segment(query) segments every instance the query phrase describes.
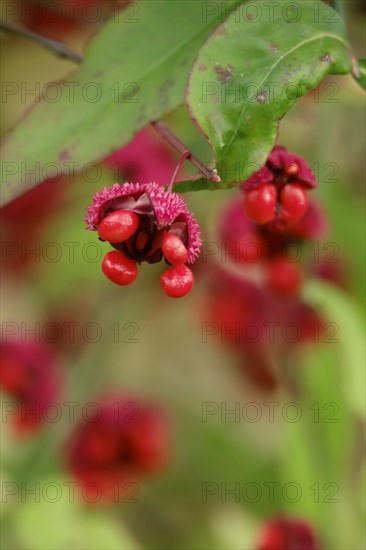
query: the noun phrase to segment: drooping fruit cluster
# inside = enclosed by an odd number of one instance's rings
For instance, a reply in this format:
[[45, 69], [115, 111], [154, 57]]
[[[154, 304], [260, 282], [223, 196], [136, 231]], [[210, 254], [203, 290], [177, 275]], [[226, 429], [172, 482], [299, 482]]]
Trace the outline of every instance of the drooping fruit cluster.
[[65, 458], [68, 469], [81, 485], [81, 492], [89, 503], [117, 502], [126, 498], [126, 491], [130, 495], [133, 482], [157, 472], [165, 467], [169, 459], [170, 444], [168, 419], [163, 411], [154, 404], [133, 396], [115, 395], [107, 395], [94, 400], [95, 414], [83, 418], [71, 434], [65, 448]]
[[6, 341], [0, 343], [0, 388], [17, 402], [13, 409], [9, 409], [9, 418], [13, 423], [17, 432], [22, 434], [31, 433], [40, 427], [47, 417], [47, 407], [54, 405], [57, 400], [60, 389], [60, 372], [58, 363], [56, 358], [44, 344], [33, 342]]
[[54, 39], [63, 39], [65, 35], [77, 30], [83, 26], [99, 23], [103, 23], [117, 9], [121, 9], [126, 5], [128, 0], [53, 0], [52, 2], [41, 0], [16, 0], [19, 6], [20, 22], [29, 30]]
[[202, 317], [205, 329], [205, 338], [218, 341], [233, 350], [240, 373], [260, 390], [266, 392], [273, 392], [277, 390], [284, 374], [282, 357], [284, 353], [289, 356], [298, 352], [300, 346], [318, 341], [324, 327], [323, 319], [317, 311], [303, 300], [301, 293], [303, 281], [309, 276], [319, 276], [313, 269], [311, 259], [302, 248], [304, 241], [323, 239], [327, 225], [324, 211], [312, 199], [304, 217], [284, 231], [271, 224], [265, 225], [254, 224], [242, 213], [242, 197], [238, 196], [223, 206], [218, 219], [218, 242], [222, 245], [209, 255], [204, 271], [205, 283], [204, 311]]
[[245, 212], [251, 221], [257, 224], [266, 224], [273, 223], [283, 227], [293, 224], [302, 219], [308, 209], [309, 203], [306, 191], [316, 186], [315, 177], [305, 160], [287, 151], [284, 147], [276, 146], [269, 156], [265, 165], [241, 185], [245, 195], [243, 204]]
[[268, 264], [267, 284], [270, 290], [281, 295], [292, 296], [299, 295], [301, 289], [303, 276], [302, 271], [297, 262], [292, 262], [284, 258], [278, 257]]
[[273, 519], [264, 525], [258, 550], [319, 550], [320, 546], [312, 526], [306, 521], [293, 518], [279, 517]]
[[322, 238], [327, 228], [325, 214], [313, 200], [309, 201], [309, 207], [303, 218], [285, 229], [275, 224], [260, 225], [252, 222], [247, 217], [243, 216], [241, 199], [238, 197], [223, 208], [219, 222], [219, 234], [222, 250], [229, 259], [237, 264], [242, 264], [248, 274], [248, 268], [254, 268], [257, 276], [261, 272], [260, 279], [268, 291], [284, 298], [298, 298], [305, 278], [304, 269], [305, 254], [300, 253], [304, 241]]
[[87, 229], [97, 230], [101, 240], [109, 242], [115, 250], [107, 253], [102, 264], [103, 273], [113, 282], [123, 286], [131, 284], [138, 276], [138, 265], [143, 262], [152, 263], [160, 262], [164, 258], [171, 267], [161, 275], [161, 286], [167, 297], [178, 298], [183, 297], [192, 290], [194, 283], [193, 273], [185, 264], [194, 262], [199, 254], [201, 243], [199, 227], [181, 196], [164, 190], [164, 188], [156, 183], [140, 184], [126, 183], [122, 185], [117, 184], [95, 195], [92, 206], [87, 209]]
[[2, 229], [3, 246], [2, 267], [5, 271], [9, 270], [12, 276], [16, 275], [23, 276], [25, 272], [36, 267], [38, 258], [36, 253], [31, 253], [27, 251], [36, 250], [48, 225], [62, 206], [63, 200], [65, 199], [66, 183], [65, 177], [60, 177], [53, 179], [48, 179], [20, 196], [0, 209], [0, 225]]

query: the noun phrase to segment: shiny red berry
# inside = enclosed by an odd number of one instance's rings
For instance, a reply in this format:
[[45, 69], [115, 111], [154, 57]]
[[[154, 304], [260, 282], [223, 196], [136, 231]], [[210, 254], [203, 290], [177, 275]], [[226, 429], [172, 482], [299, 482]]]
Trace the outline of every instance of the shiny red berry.
[[188, 252], [186, 248], [180, 238], [176, 235], [172, 233], [167, 233], [164, 237], [162, 243], [162, 250], [165, 257], [172, 265], [183, 264], [187, 262], [188, 256]]
[[300, 220], [305, 214], [308, 208], [308, 198], [306, 192], [303, 187], [297, 184], [287, 184], [282, 189], [280, 193], [280, 201], [281, 205], [280, 218], [289, 222], [294, 222]]
[[298, 294], [301, 288], [302, 282], [302, 273], [299, 265], [282, 258], [277, 258], [268, 266], [268, 285], [270, 289], [277, 293], [290, 296]]
[[180, 298], [184, 296], [189, 293], [192, 289], [194, 285], [194, 276], [191, 270], [187, 266], [183, 265], [176, 265], [166, 271], [161, 275], [160, 280], [161, 286], [163, 290], [168, 297], [175, 298]]
[[139, 216], [130, 210], [116, 210], [105, 217], [101, 222], [98, 229], [98, 233], [100, 238], [111, 243], [117, 243], [125, 241], [135, 233], [139, 224]]
[[271, 184], [263, 184], [258, 187], [246, 193], [243, 204], [245, 212], [252, 222], [259, 224], [264, 224], [268, 223], [274, 219], [276, 212], [277, 194], [277, 190], [275, 186]]
[[132, 283], [136, 279], [138, 272], [137, 263], [129, 259], [122, 253], [118, 251], [110, 251], [105, 256], [102, 263], [102, 270], [106, 277], [116, 284], [124, 286]]

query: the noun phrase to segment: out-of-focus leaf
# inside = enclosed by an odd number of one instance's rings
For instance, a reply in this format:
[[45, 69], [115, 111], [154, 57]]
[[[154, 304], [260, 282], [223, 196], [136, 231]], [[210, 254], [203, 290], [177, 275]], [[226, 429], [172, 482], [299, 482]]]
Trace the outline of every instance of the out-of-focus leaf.
[[[264, 163], [275, 142], [280, 121], [297, 99], [316, 87], [329, 74], [348, 74], [352, 69], [348, 40], [342, 16], [319, 0], [290, 5], [286, 0], [279, 0], [271, 11], [267, 1], [260, 1], [239, 7], [221, 26], [216, 29], [201, 50], [190, 77], [186, 99], [192, 118], [209, 141], [214, 151], [218, 172], [222, 179], [220, 187], [225, 188], [239, 184]], [[319, 9], [320, 17], [315, 17], [315, 8]]]
[[366, 60], [365, 58], [363, 59], [359, 59], [357, 62], [357, 74], [354, 70], [354, 77], [361, 87], [365, 90], [366, 90]]
[[16, 528], [18, 541], [23, 549], [56, 550], [63, 548], [101, 550], [141, 550], [141, 545], [137, 543], [120, 522], [117, 524], [100, 509], [85, 509], [78, 500], [77, 490], [67, 480], [59, 478], [54, 480], [42, 479], [31, 486], [36, 493], [26, 495], [16, 508], [12, 521]]
[[[304, 353], [297, 379], [301, 380], [301, 392], [294, 404], [292, 419], [298, 413], [298, 422], [289, 421], [284, 423], [284, 438], [280, 461], [282, 472], [282, 509], [289, 514], [294, 514], [307, 519], [316, 527], [325, 548], [342, 548], [348, 545], [353, 548], [361, 549], [359, 542], [359, 522], [362, 511], [357, 500], [352, 497], [352, 492], [346, 472], [353, 470], [357, 485], [359, 472], [354, 463], [354, 444], [358, 439], [354, 417], [342, 393], [344, 383], [338, 374], [341, 367], [338, 348], [341, 344], [320, 342]], [[337, 521], [341, 517], [346, 519], [341, 522]]]
[[352, 298], [333, 285], [314, 280], [307, 284], [305, 291], [305, 299], [311, 304], [319, 309], [334, 326], [337, 332], [333, 338], [339, 340], [338, 344], [341, 354], [341, 371], [343, 392], [348, 405], [352, 411], [363, 419], [365, 418], [365, 363], [364, 326], [360, 313]]

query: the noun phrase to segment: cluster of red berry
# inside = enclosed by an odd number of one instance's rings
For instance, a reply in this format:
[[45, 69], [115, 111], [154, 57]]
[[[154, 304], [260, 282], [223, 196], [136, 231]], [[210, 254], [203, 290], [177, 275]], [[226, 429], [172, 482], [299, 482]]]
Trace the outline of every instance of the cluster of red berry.
[[[169, 427], [166, 415], [159, 407], [137, 396], [125, 396], [118, 394], [108, 394], [96, 398], [92, 402], [93, 414], [84, 415], [84, 407], [82, 416], [70, 434], [64, 446], [64, 461], [67, 469], [79, 482], [81, 495], [85, 497], [84, 486], [89, 484], [97, 488], [99, 495], [98, 501], [88, 493], [87, 503], [117, 501], [124, 497], [123, 492], [115, 493], [116, 484], [142, 478], [157, 472], [167, 463], [169, 456]], [[16, 433], [23, 436], [33, 434], [40, 429], [48, 422], [54, 422], [53, 412], [56, 405], [61, 408], [60, 396], [63, 376], [59, 358], [49, 346], [35, 341], [25, 343], [18, 341], [0, 342], [0, 388], [15, 400], [14, 406], [7, 406], [4, 420], [11, 420]]]
[[[239, 195], [222, 207], [219, 213], [217, 228], [217, 241], [220, 245], [213, 254], [208, 256], [203, 275], [205, 279], [205, 309], [203, 319], [210, 327], [210, 333], [235, 352], [241, 373], [262, 391], [276, 391], [283, 375], [282, 360], [283, 355], [290, 356], [297, 351], [300, 345], [314, 341], [324, 325], [323, 321], [317, 311], [304, 302], [301, 293], [303, 283], [307, 276], [322, 276], [305, 246], [306, 242], [323, 239], [328, 225], [325, 213], [313, 199], [307, 199], [306, 190], [315, 186], [315, 177], [304, 161], [281, 147], [275, 147], [263, 168], [241, 185], [245, 195], [244, 202], [270, 186], [277, 198], [288, 189], [292, 192], [294, 186], [301, 186], [301, 192], [306, 198], [306, 210], [299, 219], [295, 215], [291, 222], [278, 214], [266, 224], [254, 223], [253, 218], [263, 220], [261, 206], [249, 218], [243, 211], [242, 199]], [[296, 328], [296, 338], [290, 342], [283, 330], [287, 326]], [[273, 324], [281, 328], [271, 340], [267, 328]], [[247, 331], [245, 327], [252, 327], [254, 332]]]
[[301, 158], [287, 151], [282, 147], [276, 146], [270, 154], [264, 167], [257, 172], [242, 185], [245, 194], [244, 201], [244, 210], [252, 222], [259, 224], [268, 224], [277, 220], [284, 226], [297, 222], [306, 214], [309, 205], [306, 190], [315, 187], [315, 178], [306, 162]]
[[320, 546], [318, 538], [312, 527], [307, 522], [297, 518], [291, 518], [283, 516], [274, 518], [269, 521], [264, 525], [260, 538], [258, 550], [318, 550]]
[[192, 290], [194, 283], [193, 273], [185, 264], [194, 262], [199, 254], [201, 243], [199, 227], [181, 196], [164, 190], [163, 186], [154, 183], [148, 184], [136, 184], [126, 183], [121, 186], [117, 184], [95, 195], [93, 205], [88, 208], [86, 221], [90, 230], [97, 230], [101, 240], [109, 242], [115, 250], [107, 253], [102, 264], [103, 273], [113, 282], [123, 286], [131, 284], [137, 277], [139, 264], [143, 262], [156, 263], [164, 259], [171, 267], [161, 275], [161, 286], [167, 297], [176, 298], [183, 297]]
[[[181, 298], [192, 290], [194, 283], [193, 273], [185, 264], [194, 262], [198, 256], [201, 244], [199, 228], [182, 197], [158, 184], [123, 183], [115, 185], [95, 195], [92, 206], [87, 209], [87, 228], [97, 231], [101, 240], [109, 242], [115, 250], [107, 253], [102, 264], [103, 273], [113, 282], [122, 286], [131, 284], [137, 277], [140, 262], [156, 263], [164, 259], [171, 267], [161, 275], [161, 286], [167, 297]], [[244, 209], [251, 221], [258, 227], [262, 227], [271, 233], [285, 233], [298, 230], [296, 225], [304, 219], [310, 207], [306, 191], [316, 186], [315, 177], [309, 166], [302, 158], [290, 153], [283, 147], [276, 146], [270, 154], [265, 165], [240, 186], [244, 192]], [[278, 259], [268, 265], [268, 284], [274, 290], [287, 295], [298, 294], [302, 281], [302, 274], [299, 266], [283, 259]]]
[[19, 22], [32, 32], [38, 33], [53, 39], [64, 39], [66, 35], [75, 31], [79, 31], [83, 26], [87, 26], [93, 23], [102, 23], [117, 9], [121, 9], [127, 4], [128, 0], [54, 0], [50, 1], [40, 0], [16, 0], [18, 6]]
[[[161, 275], [161, 286], [168, 297], [177, 298], [184, 296], [193, 288], [194, 280], [192, 271], [184, 265], [188, 259], [188, 252], [179, 236], [170, 231], [162, 237], [161, 248], [166, 261], [173, 266]], [[117, 210], [106, 216], [99, 225], [98, 232], [100, 238], [113, 244], [125, 242], [135, 235], [138, 230], [140, 222], [138, 215], [129, 210]], [[111, 251], [106, 254], [102, 264], [103, 273], [113, 282], [123, 286], [131, 284], [136, 279], [138, 272], [137, 262], [126, 256], [123, 252]], [[141, 250], [144, 245], [145, 235], [140, 233], [136, 238], [136, 246]]]
[[[308, 205], [308, 201], [306, 193], [302, 186], [296, 183], [287, 183], [279, 192], [275, 185], [269, 183], [265, 183], [255, 189], [246, 193], [244, 200], [244, 209], [249, 218], [254, 222], [260, 224], [268, 223], [274, 220], [277, 214], [282, 221], [295, 222], [302, 218], [306, 212]], [[289, 175], [298, 171], [297, 165], [292, 165], [286, 170], [286, 174]]]

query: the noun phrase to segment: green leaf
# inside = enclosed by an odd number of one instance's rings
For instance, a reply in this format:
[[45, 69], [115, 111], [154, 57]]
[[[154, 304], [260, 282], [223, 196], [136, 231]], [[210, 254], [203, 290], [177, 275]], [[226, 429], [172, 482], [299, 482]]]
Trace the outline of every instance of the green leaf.
[[[118, 550], [122, 549], [131, 550], [140, 550], [141, 546], [128, 531], [121, 521], [117, 523], [100, 509], [85, 508], [80, 501], [77, 491], [69, 481], [60, 478], [46, 479], [39, 481], [31, 486], [35, 492], [33, 496], [26, 494], [23, 487], [24, 495], [23, 501], [19, 502], [13, 514], [12, 521], [20, 547], [28, 550], [38, 549], [57, 550], [62, 548], [85, 549]], [[24, 487], [28, 487], [25, 483]]]
[[203, 177], [196, 180], [190, 180], [182, 181], [174, 185], [174, 192], [178, 192], [181, 193], [194, 191], [209, 190], [215, 190], [220, 188], [220, 184], [216, 182], [212, 181], [208, 181]]
[[[347, 382], [339, 376], [342, 362], [341, 345], [343, 330], [339, 336], [340, 343], [318, 343], [309, 347], [300, 357], [301, 367], [298, 373], [300, 391], [296, 404], [300, 413], [299, 422], [285, 422], [280, 464], [282, 471], [282, 483], [296, 484], [295, 491], [300, 497], [296, 503], [292, 500], [284, 499], [284, 511], [293, 514], [296, 506], [296, 515], [309, 519], [321, 534], [325, 548], [359, 548], [359, 531], [361, 523], [359, 504], [354, 497], [354, 488], [348, 481], [351, 470], [357, 487], [361, 480], [354, 458], [355, 444], [359, 439], [359, 425], [345, 400], [343, 389]], [[340, 517], [348, 518], [346, 522], [339, 522]]]
[[188, 3], [184, 0], [157, 0], [138, 2], [136, 14], [122, 12], [108, 23], [88, 46], [82, 66], [63, 83], [54, 83], [46, 92], [45, 96], [5, 138], [2, 149], [2, 204], [6, 203], [53, 174], [66, 173], [82, 169], [86, 163], [98, 160], [130, 141], [134, 133], [150, 122], [173, 110], [183, 103], [187, 77], [199, 49], [207, 35], [222, 21], [230, 8], [239, 2], [227, 1], [223, 11], [220, 0], [207, 3], [203, 0], [196, 0]]
[[354, 67], [353, 75], [355, 79], [364, 90], [366, 90], [366, 59], [364, 58], [365, 59], [360, 59], [355, 63], [357, 63], [355, 69]]
[[339, 341], [339, 347], [341, 351], [343, 392], [349, 408], [364, 420], [366, 411], [365, 406], [365, 359], [364, 336], [364, 322], [358, 309], [352, 298], [333, 285], [314, 280], [306, 285], [304, 296], [310, 304], [320, 309], [325, 315], [340, 330], [336, 337]]
[[264, 163], [275, 142], [280, 121], [297, 99], [316, 87], [327, 74], [347, 74], [353, 69], [345, 27], [341, 15], [320, 1], [290, 4], [285, 0], [278, 0], [271, 10], [267, 1], [260, 1], [239, 7], [221, 26], [216, 29], [200, 51], [192, 72], [187, 90], [186, 100], [192, 118], [209, 141], [215, 155], [217, 168], [222, 180], [221, 187], [225, 188], [236, 185], [246, 179]]

